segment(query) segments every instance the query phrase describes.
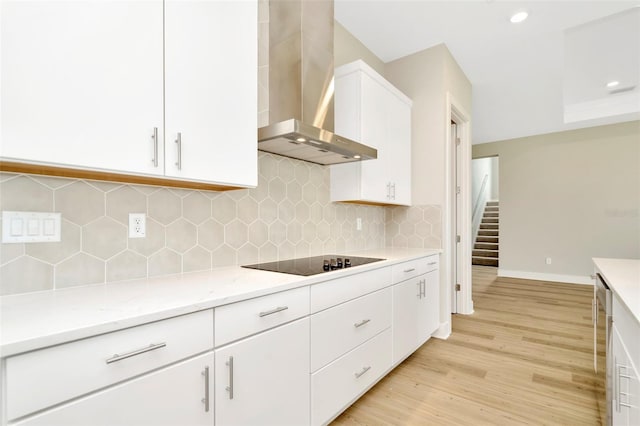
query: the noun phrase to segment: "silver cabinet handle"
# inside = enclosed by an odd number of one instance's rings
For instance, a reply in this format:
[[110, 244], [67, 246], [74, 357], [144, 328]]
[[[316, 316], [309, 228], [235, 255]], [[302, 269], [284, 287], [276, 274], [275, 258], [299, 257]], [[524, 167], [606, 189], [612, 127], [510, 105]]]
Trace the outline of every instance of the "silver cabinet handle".
[[390, 200], [391, 198], [391, 184], [389, 181], [387, 184], [387, 194], [386, 198]]
[[357, 328], [358, 328], [370, 322], [372, 320], [368, 319], [365, 319], [360, 322], [354, 324], [354, 327]]
[[158, 168], [158, 128], [154, 126], [152, 138], [153, 140], [153, 156], [152, 161], [154, 165], [154, 167]]
[[391, 185], [392, 189], [392, 199], [395, 200], [396, 198], [396, 184], [394, 183]]
[[210, 378], [209, 373], [209, 366], [205, 366], [205, 368], [202, 374], [204, 376], [205, 382], [205, 395], [202, 401], [204, 404], [205, 408], [205, 412], [209, 412], [210, 408], [209, 382]]
[[422, 295], [422, 283], [423, 282], [419, 281], [415, 284], [418, 286], [418, 291], [417, 298], [420, 299], [421, 299]]
[[115, 354], [110, 358], [106, 360], [106, 364], [110, 364], [116, 362], [151, 351], [166, 347], [166, 342], [155, 344], [151, 344], [147, 347], [123, 354], [124, 355]]
[[434, 262], [430, 262], [429, 261], [428, 266], [432, 266], [437, 264], [437, 263], [435, 260]]
[[364, 367], [360, 372], [354, 373], [356, 379], [361, 377], [363, 375], [372, 368], [370, 367], [372, 366], [366, 366], [368, 367]]
[[177, 140], [176, 138], [175, 142], [177, 145], [177, 160], [175, 164], [176, 165], [178, 170], [181, 170], [182, 162], [181, 155], [182, 147], [181, 136], [181, 132], [177, 132]]
[[281, 306], [283, 307], [278, 307], [274, 309], [268, 311], [264, 311], [259, 313], [259, 317], [262, 317], [274, 314], [288, 309], [288, 306]]
[[409, 268], [411, 269], [407, 269], [402, 272], [406, 273], [409, 273], [415, 271], [415, 268]]
[[229, 386], [226, 387], [226, 390], [229, 394], [229, 399], [232, 400], [234, 396], [234, 385], [233, 381], [234, 371], [233, 372], [234, 365], [234, 361], [232, 356], [231, 355], [226, 363], [226, 364], [229, 368]]
[[421, 279], [422, 296], [425, 297], [426, 297], [426, 279], [423, 279], [422, 281]]

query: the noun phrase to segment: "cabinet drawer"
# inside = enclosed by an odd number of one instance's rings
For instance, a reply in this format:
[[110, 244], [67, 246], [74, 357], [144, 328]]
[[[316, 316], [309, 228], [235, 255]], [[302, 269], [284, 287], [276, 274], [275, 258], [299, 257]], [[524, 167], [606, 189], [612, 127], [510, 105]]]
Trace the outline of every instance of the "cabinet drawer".
[[312, 397], [311, 395], [312, 406], [311, 415], [312, 425], [325, 424], [343, 410], [380, 378], [391, 367], [391, 330], [387, 329], [370, 340], [312, 375], [311, 381]]
[[393, 266], [393, 284], [397, 283], [423, 274], [431, 270], [438, 268], [438, 256], [429, 256], [429, 257], [417, 259], [401, 263]]
[[219, 346], [305, 316], [309, 314], [309, 288], [305, 286], [299, 288], [239, 302], [215, 308], [215, 347]]
[[208, 310], [139, 326], [19, 355], [7, 358], [6, 362], [7, 418], [12, 419], [129, 378], [213, 348], [213, 310]]
[[628, 351], [631, 359], [636, 368], [640, 368], [640, 340], [638, 337], [640, 330], [640, 325], [636, 319], [621, 301], [618, 296], [614, 293], [612, 307], [614, 324]]
[[315, 371], [389, 327], [391, 323], [391, 304], [392, 300], [391, 287], [389, 287], [315, 314], [311, 318], [311, 371]]
[[316, 284], [311, 286], [311, 312], [315, 313], [347, 301], [375, 291], [391, 285], [391, 267], [387, 267], [361, 273]]

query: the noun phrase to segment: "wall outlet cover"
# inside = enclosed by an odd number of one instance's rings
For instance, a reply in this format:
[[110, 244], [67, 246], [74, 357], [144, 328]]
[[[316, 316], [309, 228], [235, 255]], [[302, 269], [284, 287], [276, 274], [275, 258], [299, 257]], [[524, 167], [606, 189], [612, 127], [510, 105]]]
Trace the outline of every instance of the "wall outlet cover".
[[129, 213], [129, 238], [144, 238], [146, 235], [146, 213]]

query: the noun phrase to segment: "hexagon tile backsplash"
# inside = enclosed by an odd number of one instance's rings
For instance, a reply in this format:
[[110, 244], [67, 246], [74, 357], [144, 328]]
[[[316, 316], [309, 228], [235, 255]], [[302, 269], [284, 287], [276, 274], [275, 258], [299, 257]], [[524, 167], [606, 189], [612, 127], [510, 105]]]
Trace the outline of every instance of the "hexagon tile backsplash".
[[[0, 294], [11, 294], [147, 277], [288, 258], [389, 246], [408, 247], [440, 247], [440, 208], [436, 206], [395, 207], [390, 208], [329, 202], [329, 168], [260, 152], [259, 157], [259, 183], [257, 188], [224, 192], [211, 192], [15, 174], [0, 174], [0, 210], [62, 212], [62, 237], [59, 243], [0, 244]], [[147, 213], [146, 238], [128, 239], [128, 213]], [[356, 231], [356, 220], [362, 218], [363, 231]]]

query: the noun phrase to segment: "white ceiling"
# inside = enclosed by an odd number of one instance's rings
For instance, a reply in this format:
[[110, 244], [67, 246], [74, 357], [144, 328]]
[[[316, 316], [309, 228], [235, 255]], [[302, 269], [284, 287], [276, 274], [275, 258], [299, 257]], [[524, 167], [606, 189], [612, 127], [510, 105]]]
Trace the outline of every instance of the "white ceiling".
[[[563, 96], [564, 30], [602, 18], [640, 5], [640, 1], [580, 1], [576, 0], [536, 1], [505, 1], [483, 0], [470, 1], [390, 0], [335, 0], [335, 18], [350, 32], [386, 63], [390, 61], [444, 42], [473, 85], [472, 128], [474, 143], [482, 143], [628, 120], [639, 118], [639, 113], [568, 124], [563, 123]], [[521, 24], [509, 23], [510, 15], [521, 10], [529, 11], [529, 18]], [[631, 70], [636, 75], [640, 75], [640, 70]], [[598, 60], [592, 66], [598, 67]]]

